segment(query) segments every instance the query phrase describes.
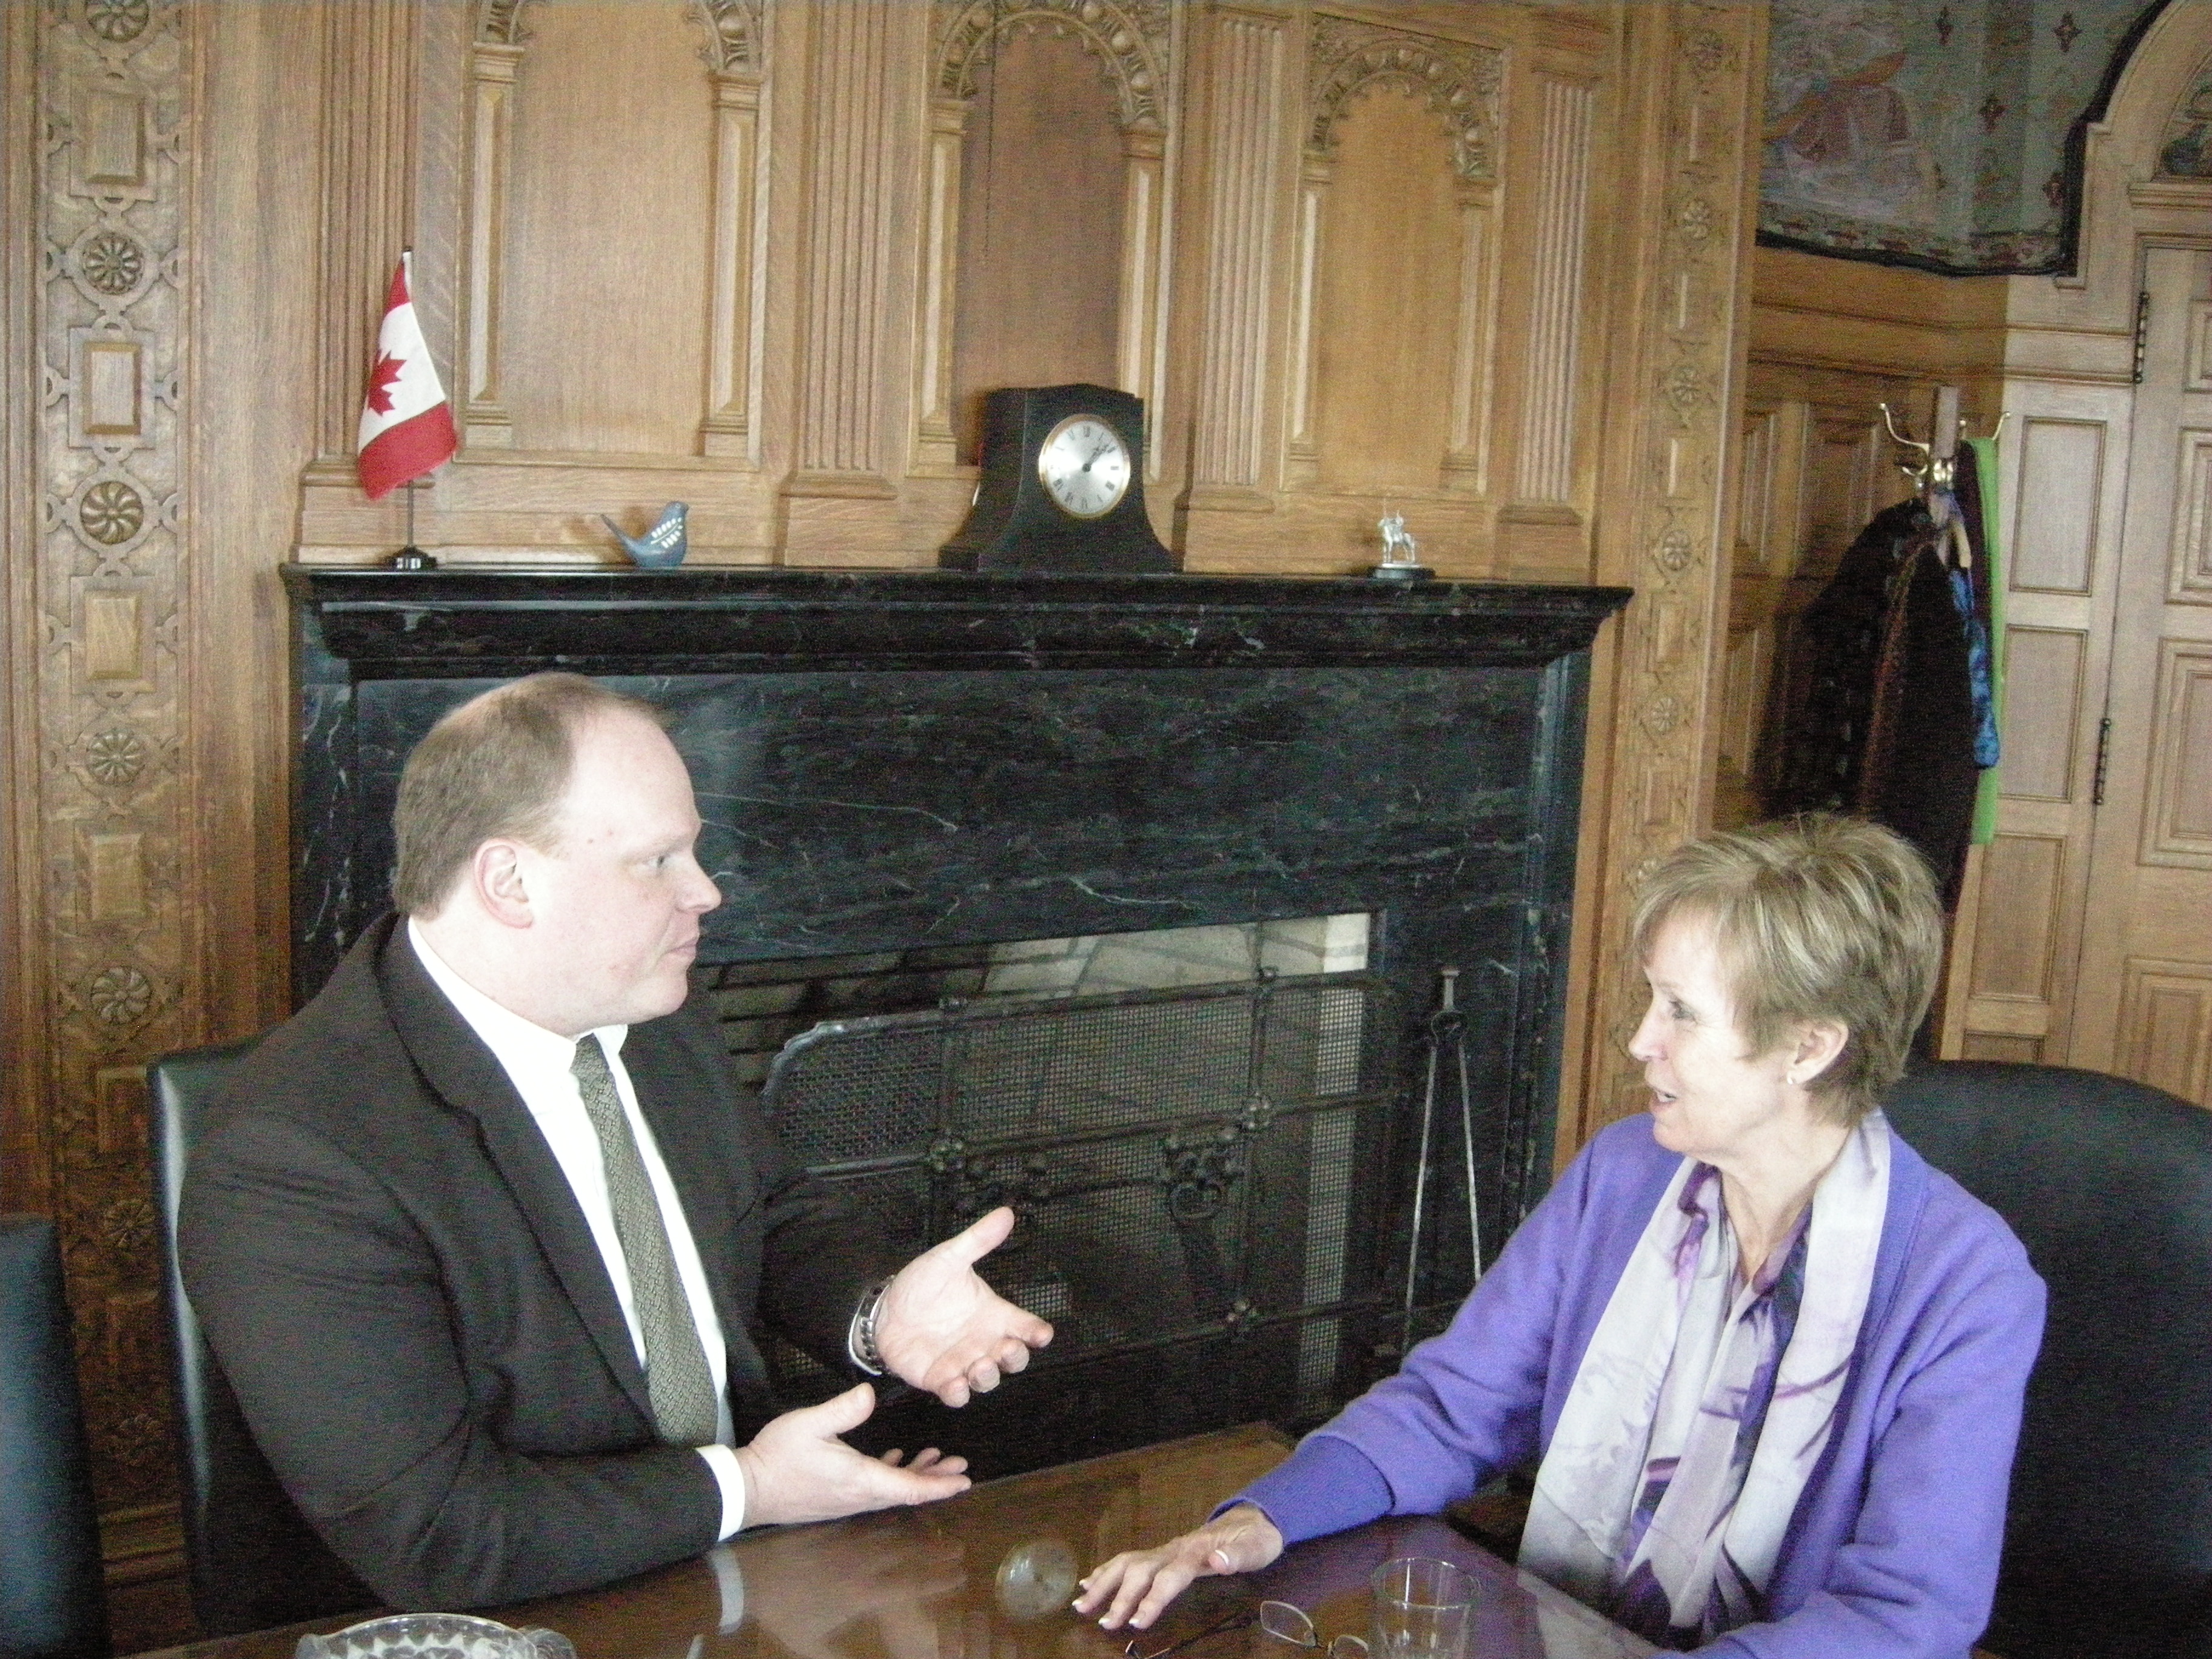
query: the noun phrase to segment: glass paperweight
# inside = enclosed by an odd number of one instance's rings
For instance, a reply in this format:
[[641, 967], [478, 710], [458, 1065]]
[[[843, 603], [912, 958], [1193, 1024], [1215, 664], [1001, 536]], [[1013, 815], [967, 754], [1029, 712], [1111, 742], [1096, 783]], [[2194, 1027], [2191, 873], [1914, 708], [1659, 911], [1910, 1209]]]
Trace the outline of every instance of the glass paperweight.
[[298, 1641], [294, 1659], [576, 1659], [575, 1649], [564, 1636], [546, 1628], [517, 1629], [484, 1619], [451, 1613], [410, 1613], [386, 1616], [358, 1624], [326, 1636], [306, 1635]]

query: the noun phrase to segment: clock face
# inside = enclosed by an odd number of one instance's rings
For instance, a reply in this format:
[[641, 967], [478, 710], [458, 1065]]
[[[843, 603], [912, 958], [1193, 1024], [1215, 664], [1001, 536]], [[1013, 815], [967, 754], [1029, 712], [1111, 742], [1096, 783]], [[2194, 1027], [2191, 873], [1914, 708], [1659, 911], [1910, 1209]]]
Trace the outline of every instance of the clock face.
[[1063, 511], [1078, 519], [1097, 519], [1112, 511], [1124, 498], [1132, 477], [1131, 453], [1117, 433], [1106, 421], [1094, 415], [1077, 414], [1059, 422], [1046, 437], [1037, 453], [1038, 477], [1049, 496]]

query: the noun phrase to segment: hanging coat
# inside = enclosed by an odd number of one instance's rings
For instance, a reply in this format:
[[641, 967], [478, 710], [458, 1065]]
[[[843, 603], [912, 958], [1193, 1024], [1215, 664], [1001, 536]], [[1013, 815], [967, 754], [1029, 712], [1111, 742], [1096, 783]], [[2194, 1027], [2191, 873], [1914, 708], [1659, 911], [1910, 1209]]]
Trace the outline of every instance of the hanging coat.
[[1887, 509], [1868, 525], [1844, 555], [1832, 581], [1797, 622], [1784, 681], [1780, 746], [1766, 807], [1775, 816], [1822, 810], [1864, 817], [1888, 826], [1912, 842], [1928, 860], [1948, 905], [1954, 902], [1972, 825], [1978, 774], [1975, 756], [1976, 714], [1969, 677], [1967, 635], [1953, 598], [1942, 536], [1917, 499]]

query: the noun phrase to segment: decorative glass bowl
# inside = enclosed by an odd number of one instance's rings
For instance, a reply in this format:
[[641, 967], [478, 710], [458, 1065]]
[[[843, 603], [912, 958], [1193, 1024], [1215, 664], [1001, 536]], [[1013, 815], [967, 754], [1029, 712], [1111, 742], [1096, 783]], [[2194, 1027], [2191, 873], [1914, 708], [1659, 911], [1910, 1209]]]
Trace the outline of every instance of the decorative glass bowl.
[[326, 1636], [306, 1635], [298, 1641], [294, 1659], [578, 1659], [572, 1644], [558, 1632], [544, 1628], [517, 1629], [484, 1619], [452, 1613], [406, 1613], [373, 1619]]

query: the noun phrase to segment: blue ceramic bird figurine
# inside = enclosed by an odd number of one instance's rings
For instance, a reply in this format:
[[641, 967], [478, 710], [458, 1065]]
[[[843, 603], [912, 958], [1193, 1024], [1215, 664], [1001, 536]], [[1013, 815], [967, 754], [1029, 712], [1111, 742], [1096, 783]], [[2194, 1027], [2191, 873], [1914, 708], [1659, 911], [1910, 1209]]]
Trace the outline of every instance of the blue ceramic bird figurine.
[[682, 501], [669, 502], [658, 521], [641, 538], [632, 538], [623, 532], [610, 517], [601, 514], [603, 521], [623, 544], [635, 564], [644, 568], [672, 568], [682, 564], [688, 550], [685, 527], [688, 505]]

